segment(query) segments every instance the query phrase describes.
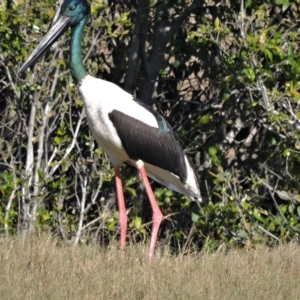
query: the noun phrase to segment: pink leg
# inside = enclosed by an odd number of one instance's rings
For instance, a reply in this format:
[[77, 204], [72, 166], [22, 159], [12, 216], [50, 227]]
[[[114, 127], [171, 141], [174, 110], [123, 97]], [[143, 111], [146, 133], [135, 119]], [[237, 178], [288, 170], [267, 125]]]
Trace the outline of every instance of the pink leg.
[[119, 223], [121, 234], [121, 258], [124, 259], [124, 251], [126, 243], [127, 222], [127, 217], [123, 190], [121, 177], [120, 172], [120, 168], [118, 167], [116, 168], [115, 169], [115, 173], [116, 185], [118, 202], [119, 212]]
[[144, 183], [152, 209], [153, 213], [152, 217], [153, 225], [152, 231], [151, 238], [149, 253], [148, 257], [150, 262], [152, 260], [155, 248], [158, 232], [161, 222], [163, 218], [163, 215], [158, 205], [154, 195], [147, 176], [144, 166], [138, 168], [142, 177], [142, 179]]

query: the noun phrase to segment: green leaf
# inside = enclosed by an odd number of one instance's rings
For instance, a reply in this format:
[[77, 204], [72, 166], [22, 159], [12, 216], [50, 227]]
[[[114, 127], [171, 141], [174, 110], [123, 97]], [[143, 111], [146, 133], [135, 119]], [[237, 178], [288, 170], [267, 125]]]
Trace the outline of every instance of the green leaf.
[[134, 225], [138, 230], [142, 225], [142, 218], [140, 217], [135, 217], [134, 221]]
[[47, 214], [46, 212], [42, 217], [43, 221], [46, 221], [50, 219], [50, 215], [48, 211], [47, 210]]
[[247, 201], [244, 200], [242, 201], [241, 202], [242, 207], [246, 210], [249, 210], [251, 207], [250, 203]]
[[220, 26], [220, 21], [218, 17], [215, 19], [214, 25], [217, 30]]
[[137, 197], [137, 194], [135, 189], [131, 187], [126, 186], [125, 189], [127, 191], [135, 197]]
[[61, 143], [61, 139], [57, 136], [54, 137], [54, 142], [58, 145], [62, 144]]
[[101, 155], [103, 154], [103, 150], [101, 148], [97, 148], [95, 151], [96, 154]]
[[38, 168], [38, 174], [41, 179], [44, 179], [44, 173], [42, 169], [40, 168]]
[[224, 92], [222, 98], [223, 101], [227, 101], [230, 97], [231, 94], [228, 92]]
[[254, 208], [253, 212], [253, 216], [258, 220], [262, 222], [264, 222], [264, 220], [261, 215], [260, 211], [256, 208]]
[[253, 69], [251, 68], [247, 68], [243, 70], [244, 72], [253, 83], [255, 80], [255, 73]]
[[219, 166], [219, 160], [217, 156], [216, 155], [212, 155], [211, 160], [213, 164], [217, 166], [218, 164]]
[[203, 124], [208, 124], [209, 123], [211, 114], [209, 113], [208, 113], [204, 115], [200, 118], [200, 123]]
[[110, 230], [116, 225], [117, 221], [116, 219], [112, 220], [108, 225], [108, 229]]
[[38, 215], [40, 216], [40, 220], [42, 221], [46, 221], [50, 219], [50, 215], [49, 211], [42, 206], [41, 205], [38, 209]]
[[218, 150], [214, 147], [209, 147], [209, 151], [210, 155], [216, 155], [217, 151]]
[[275, 4], [276, 3], [278, 5], [282, 5], [282, 12], [285, 12], [288, 8], [290, 5], [290, 4], [289, 0], [276, 0]]
[[290, 155], [290, 149], [288, 148], [283, 151], [283, 156], [285, 157]]
[[191, 218], [193, 222], [198, 222], [198, 221], [200, 217], [201, 216], [197, 214], [193, 212], [192, 211]]
[[165, 69], [160, 69], [159, 72], [160, 75], [167, 75], [169, 73], [169, 69], [167, 68], [163, 68]]
[[285, 204], [280, 206], [280, 211], [283, 213], [281, 214], [285, 214], [287, 212], [288, 206], [289, 205]]
[[181, 240], [182, 239], [182, 235], [181, 232], [177, 231], [174, 233], [174, 235], [177, 240]]
[[273, 60], [273, 56], [272, 52], [268, 49], [264, 49], [264, 52], [266, 56], [269, 60], [271, 63]]
[[161, 198], [164, 193], [165, 189], [163, 188], [157, 188], [154, 193], [156, 198]]
[[11, 185], [9, 184], [13, 183], [13, 179], [14, 179], [12, 174], [11, 174], [6, 170], [2, 173], [2, 177], [7, 185]]

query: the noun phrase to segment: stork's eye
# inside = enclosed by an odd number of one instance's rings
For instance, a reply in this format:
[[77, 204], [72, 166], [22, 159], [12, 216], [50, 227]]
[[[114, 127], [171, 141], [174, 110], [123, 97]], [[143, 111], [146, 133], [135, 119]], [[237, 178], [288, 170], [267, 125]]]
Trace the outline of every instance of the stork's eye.
[[76, 4], [74, 4], [70, 6], [69, 9], [70, 11], [74, 11], [76, 8]]

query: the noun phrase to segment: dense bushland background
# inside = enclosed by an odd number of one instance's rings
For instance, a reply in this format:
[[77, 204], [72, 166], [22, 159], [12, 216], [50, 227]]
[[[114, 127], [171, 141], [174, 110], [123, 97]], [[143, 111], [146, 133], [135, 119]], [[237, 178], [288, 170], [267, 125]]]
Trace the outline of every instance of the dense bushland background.
[[[86, 68], [93, 76], [112, 81], [155, 108], [166, 117], [198, 171], [204, 203], [199, 206], [180, 195], [154, 183], [155, 193], [165, 217], [159, 236], [161, 244], [169, 243], [175, 251], [184, 251], [188, 248], [215, 250], [221, 245], [251, 247], [264, 243], [271, 244], [293, 240], [298, 242], [300, 226], [300, 140], [299, 102], [300, 96], [300, 60], [299, 1], [280, 0], [272, 1], [177, 1], [101, 1], [91, 1], [92, 13], [82, 44]], [[1, 2], [0, 7], [0, 222], [0, 234], [26, 233], [35, 230], [50, 231], [55, 235], [76, 244], [92, 242], [107, 244], [118, 235], [118, 216], [114, 188], [114, 172], [106, 155], [95, 143], [86, 123], [82, 101], [68, 69], [69, 45], [69, 33], [60, 39], [43, 59], [25, 74], [17, 75], [18, 70], [47, 31], [60, 1], [48, 0], [40, 1], [16, 0]], [[151, 227], [151, 212], [147, 197], [134, 169], [124, 166], [122, 170], [130, 224], [129, 238], [133, 241], [146, 241]]]

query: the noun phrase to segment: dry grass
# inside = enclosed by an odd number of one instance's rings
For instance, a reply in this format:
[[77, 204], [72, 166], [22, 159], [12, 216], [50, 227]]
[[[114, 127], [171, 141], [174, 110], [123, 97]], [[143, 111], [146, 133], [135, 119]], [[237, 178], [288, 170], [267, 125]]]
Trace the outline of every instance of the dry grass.
[[0, 291], [1, 299], [147, 299], [206, 299], [300, 299], [299, 279], [300, 275], [300, 248], [294, 244], [284, 245], [272, 250], [264, 247], [258, 250], [233, 250], [226, 254], [222, 253], [208, 254], [194, 254], [176, 257], [172, 257], [167, 253], [157, 252], [153, 263], [149, 264], [146, 259], [147, 249], [143, 246], [128, 246], [126, 263], [120, 264], [119, 253], [117, 248], [102, 250], [95, 246], [72, 247], [63, 245], [57, 245], [48, 238], [44, 237], [35, 237], [23, 241], [19, 238], [0, 238]]

